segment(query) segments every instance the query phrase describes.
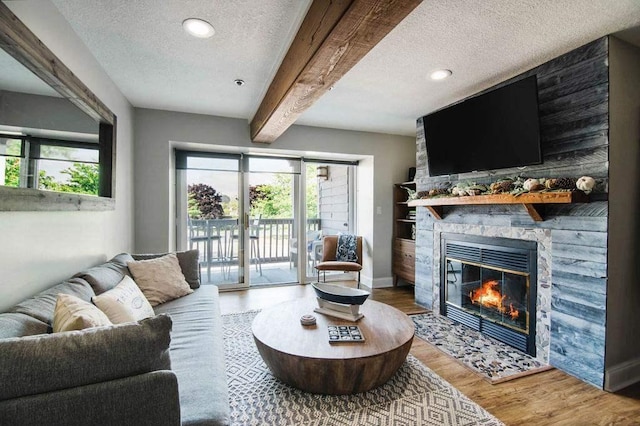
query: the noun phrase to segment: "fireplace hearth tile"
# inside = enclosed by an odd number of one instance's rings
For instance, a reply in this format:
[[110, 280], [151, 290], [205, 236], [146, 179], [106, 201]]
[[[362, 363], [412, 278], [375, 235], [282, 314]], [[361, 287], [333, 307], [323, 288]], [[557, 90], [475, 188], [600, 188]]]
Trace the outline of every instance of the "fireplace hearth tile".
[[485, 336], [481, 333], [453, 321], [445, 317], [430, 312], [425, 314], [413, 315], [411, 317], [416, 327], [416, 336], [435, 346], [493, 384], [495, 384], [544, 371], [554, 368], [506, 344]]

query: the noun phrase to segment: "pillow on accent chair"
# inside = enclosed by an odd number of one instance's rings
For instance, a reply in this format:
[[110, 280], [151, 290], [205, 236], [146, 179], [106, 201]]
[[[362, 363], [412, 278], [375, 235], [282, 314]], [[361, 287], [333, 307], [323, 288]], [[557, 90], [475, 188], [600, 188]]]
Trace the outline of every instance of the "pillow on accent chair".
[[176, 255], [172, 253], [165, 256], [153, 259], [130, 262], [127, 265], [136, 283], [151, 305], [154, 306], [192, 293], [193, 291], [187, 282], [182, 272]]
[[60, 293], [57, 298], [53, 316], [53, 333], [65, 331], [80, 330], [88, 328], [112, 325], [111, 321], [102, 311], [92, 304], [72, 295]]
[[121, 282], [112, 289], [92, 298], [92, 302], [106, 315], [113, 324], [117, 324], [137, 321], [154, 316], [155, 314], [151, 305], [133, 279], [125, 275]]

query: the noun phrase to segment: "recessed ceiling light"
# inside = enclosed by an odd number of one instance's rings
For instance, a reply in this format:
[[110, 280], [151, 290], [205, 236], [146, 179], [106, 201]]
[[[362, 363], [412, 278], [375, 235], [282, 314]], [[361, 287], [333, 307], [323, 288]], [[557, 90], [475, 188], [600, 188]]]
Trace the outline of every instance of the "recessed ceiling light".
[[441, 69], [433, 71], [430, 75], [431, 80], [442, 80], [452, 75], [452, 71], [447, 69]]
[[237, 86], [243, 86], [245, 83], [246, 82], [242, 79], [235, 79], [234, 82]]
[[215, 33], [213, 26], [208, 22], [201, 19], [195, 18], [191, 18], [184, 20], [182, 24], [185, 31], [189, 34], [195, 37], [202, 38], [208, 38], [212, 37]]

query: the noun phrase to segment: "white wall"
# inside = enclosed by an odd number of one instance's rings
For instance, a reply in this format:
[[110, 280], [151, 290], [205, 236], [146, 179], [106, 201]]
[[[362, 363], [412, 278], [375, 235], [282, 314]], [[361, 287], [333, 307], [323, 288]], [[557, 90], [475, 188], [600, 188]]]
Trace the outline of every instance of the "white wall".
[[[0, 90], [0, 126], [5, 125], [43, 130], [82, 133], [96, 135], [96, 142], [100, 124], [65, 98], [30, 94]], [[43, 136], [58, 137], [55, 132], [51, 133], [45, 132]]]
[[640, 186], [640, 81], [640, 48], [629, 44], [614, 37], [609, 37], [609, 97], [610, 101], [609, 160], [609, 202], [607, 312], [605, 374], [605, 390], [615, 391], [640, 380], [640, 312], [637, 305], [640, 300], [640, 220], [638, 215]]
[[81, 269], [101, 262], [120, 252], [133, 250], [133, 218], [132, 165], [133, 109], [51, 2], [42, 0], [26, 0], [17, 2], [6, 2], [8, 6], [118, 117], [117, 136], [116, 211], [97, 212], [0, 212], [0, 312], [29, 296], [70, 276]]
[[320, 180], [318, 187], [318, 195], [319, 217], [321, 220], [323, 235], [335, 235], [339, 233], [347, 233], [349, 230], [349, 206], [350, 200], [349, 187], [350, 189], [349, 180], [355, 177], [349, 175], [350, 166], [332, 165], [328, 165], [328, 177], [326, 181]]
[[[253, 149], [272, 149], [277, 152], [294, 152], [309, 156], [333, 153], [349, 154], [365, 159], [358, 173], [358, 232], [364, 236], [370, 249], [371, 256], [364, 262], [363, 283], [378, 286], [391, 284], [392, 186], [393, 182], [406, 180], [407, 169], [415, 164], [415, 138], [408, 137], [301, 126], [293, 126], [271, 145], [251, 144], [247, 120], [144, 109], [136, 109], [135, 138], [135, 153], [136, 163], [134, 171], [136, 199], [135, 210], [135, 249], [139, 252], [157, 252], [175, 249], [175, 208], [173, 198], [172, 143], [188, 143], [201, 148], [220, 146], [230, 149], [234, 147], [245, 151]], [[376, 214], [376, 207], [381, 207], [381, 215]]]

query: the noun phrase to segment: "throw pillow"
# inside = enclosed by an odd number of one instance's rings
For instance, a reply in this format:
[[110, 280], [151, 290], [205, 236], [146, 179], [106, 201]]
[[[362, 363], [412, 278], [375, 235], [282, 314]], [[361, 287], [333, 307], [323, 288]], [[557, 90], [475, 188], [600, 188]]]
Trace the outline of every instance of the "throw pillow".
[[81, 330], [87, 328], [112, 325], [108, 317], [94, 305], [75, 296], [61, 293], [57, 297], [53, 318], [53, 333], [58, 332], [76, 330]]
[[336, 258], [337, 261], [350, 262], [358, 262], [357, 249], [357, 238], [355, 235], [343, 234], [338, 236], [338, 241], [337, 245]]
[[[195, 249], [192, 250], [175, 252], [182, 272], [186, 280], [192, 289], [196, 289], [200, 287], [200, 277], [199, 254], [199, 250]], [[153, 259], [167, 255], [168, 253], [163, 253], [159, 254], [133, 254], [132, 256], [135, 261]]]
[[182, 272], [176, 255], [172, 253], [155, 259], [128, 262], [129, 269], [132, 274], [135, 281], [151, 305], [154, 306], [184, 296], [193, 292], [186, 280]]
[[140, 289], [136, 284], [131, 277], [125, 275], [121, 282], [112, 289], [92, 298], [92, 302], [103, 312], [104, 312], [113, 324], [117, 324], [137, 321], [154, 316], [155, 314], [152, 307]]

